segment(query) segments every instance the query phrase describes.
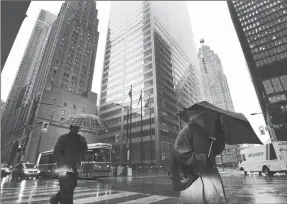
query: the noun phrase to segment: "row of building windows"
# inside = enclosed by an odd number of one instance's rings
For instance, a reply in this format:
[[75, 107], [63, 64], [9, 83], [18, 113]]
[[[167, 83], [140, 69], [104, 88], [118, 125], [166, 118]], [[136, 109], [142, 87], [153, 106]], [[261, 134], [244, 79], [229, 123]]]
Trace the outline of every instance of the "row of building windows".
[[[276, 37], [277, 34], [278, 37], [281, 36], [285, 36], [283, 35], [284, 31], [284, 28], [287, 27], [283, 24], [287, 22], [287, 17], [282, 17], [282, 22], [281, 20], [279, 24], [279, 19], [278, 21], [274, 21], [274, 23], [272, 27], [267, 26], [261, 26], [258, 28], [253, 29], [245, 32], [245, 35], [248, 41], [249, 42], [258, 43], [259, 40], [263, 40], [261, 38], [265, 37], [274, 36]], [[280, 33], [278, 36], [277, 32], [281, 32]], [[276, 39], [271, 39], [274, 40]], [[264, 29], [262, 28], [264, 27]]]
[[118, 118], [113, 118], [109, 120], [106, 120], [105, 123], [109, 125], [116, 124], [121, 122], [121, 117], [116, 117]]
[[276, 61], [282, 60], [287, 58], [287, 52], [283, 53], [276, 53], [278, 54], [271, 56], [273, 57], [266, 57], [262, 59], [256, 61], [256, 66], [258, 67], [263, 66], [267, 64], [269, 64]]
[[164, 126], [165, 127], [176, 130], [179, 130], [179, 126], [167, 120], [163, 117], [160, 117], [160, 124]]
[[159, 99], [159, 103], [158, 106], [166, 109], [172, 111], [170, 112], [175, 112], [173, 113], [177, 112], [177, 108], [174, 106], [170, 104], [164, 100], [163, 99]]
[[121, 113], [121, 108], [108, 112], [101, 114], [100, 117], [101, 118], [103, 119], [111, 116], [116, 115], [120, 113]]
[[104, 130], [100, 130], [99, 133], [99, 135], [102, 135], [108, 132], [109, 133], [116, 132], [121, 130], [121, 126], [117, 126], [115, 127], [111, 127]]
[[100, 110], [101, 112], [112, 108], [116, 107], [115, 103], [112, 103], [105, 105], [100, 108]]
[[[153, 128], [154, 129], [149, 130], [151, 129], [145, 130], [143, 130], [141, 134], [141, 132], [132, 132], [131, 137], [134, 138], [138, 138], [142, 136], [143, 137], [151, 135], [155, 135], [155, 129]], [[124, 134], [124, 137], [126, 137], [126, 134]], [[129, 136], [130, 138], [130, 134], [129, 132]]]
[[[287, 11], [283, 10], [281, 16], [277, 13], [277, 15], [274, 15], [273, 18], [266, 18], [270, 21], [268, 22], [262, 22], [262, 20], [257, 20], [256, 16], [253, 21], [255, 22], [245, 26], [244, 25], [243, 23], [243, 31], [248, 31], [247, 33], [248, 35], [252, 35], [253, 33], [257, 33], [255, 34], [265, 31], [270, 32], [271, 28], [276, 27], [284, 29], [285, 28], [284, 23], [285, 21], [286, 23], [286, 12]], [[249, 31], [250, 30], [252, 31]]]
[[270, 104], [271, 103], [276, 103], [284, 101], [287, 101], [287, 98], [285, 94], [281, 94], [277, 95], [269, 97]]
[[178, 117], [173, 113], [167, 112], [169, 111], [159, 110], [159, 112], [160, 116], [169, 118], [176, 121], [178, 120]]
[[[248, 13], [253, 13], [257, 11], [264, 11], [262, 10], [271, 8], [276, 5], [282, 3], [282, 1], [248, 1], [250, 2], [245, 2], [241, 4], [243, 5], [238, 5], [234, 4], [236, 10], [239, 15], [240, 16], [241, 16]], [[256, 3], [256, 7], [255, 5]]]
[[[132, 127], [131, 125], [132, 128], [141, 127], [141, 125], [143, 126], [150, 125], [150, 119], [145, 119], [147, 120], [143, 120], [141, 124], [141, 122], [141, 121], [132, 122]], [[155, 119], [153, 118], [152, 117], [151, 123], [154, 124], [155, 123]], [[125, 124], [123, 128], [125, 131], [127, 126], [127, 125]], [[128, 127], [130, 128], [130, 123]]]
[[267, 95], [278, 92], [287, 91], [287, 75], [283, 75], [283, 76], [273, 78], [269, 80], [270, 79], [266, 80], [263, 81], [263, 85], [267, 94]]

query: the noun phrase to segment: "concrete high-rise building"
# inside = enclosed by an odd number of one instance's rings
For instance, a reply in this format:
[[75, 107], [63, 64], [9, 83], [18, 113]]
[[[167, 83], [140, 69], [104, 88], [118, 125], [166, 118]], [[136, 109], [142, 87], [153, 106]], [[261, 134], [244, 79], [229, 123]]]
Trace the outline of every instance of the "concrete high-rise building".
[[[110, 127], [107, 132], [103, 131], [98, 141], [111, 142], [115, 151], [115, 162], [121, 164], [126, 163], [126, 122], [126, 109], [131, 109], [129, 93], [132, 85], [132, 136], [131, 156], [132, 164], [140, 164], [142, 160], [146, 164], [167, 165], [170, 161], [170, 153], [180, 127], [179, 119], [175, 114], [184, 107], [188, 107], [202, 99], [200, 76], [200, 70], [192, 33], [187, 6], [185, 2], [166, 2], [139, 1], [135, 2], [112, 2], [111, 6], [104, 63], [99, 109], [99, 116], [107, 122]], [[143, 108], [142, 134], [143, 140], [141, 153], [141, 116], [139, 98], [142, 90], [143, 107], [149, 98], [150, 108]], [[115, 141], [115, 135], [120, 135], [119, 140]], [[151, 110], [151, 125], [149, 113]]]
[[210, 49], [210, 47], [204, 44], [204, 40], [201, 40], [201, 46], [199, 49], [198, 56], [201, 69], [201, 74], [204, 93], [206, 101], [207, 101], [216, 106], [225, 110], [234, 111], [234, 109], [226, 77], [223, 71], [221, 61], [218, 55], [214, 53], [214, 51]]
[[249, 70], [265, 120], [268, 126], [272, 128], [271, 134], [272, 140], [285, 141], [287, 140], [287, 70], [287, 5], [286, 1], [279, 0], [273, 1], [268, 0], [266, 1], [227, 1], [231, 17], [239, 39]]
[[[37, 79], [33, 90], [34, 102], [38, 104], [37, 108], [32, 109], [30, 113], [31, 117], [41, 121], [49, 121], [49, 127], [47, 132], [40, 135], [42, 123], [33, 125], [33, 131], [28, 133], [30, 139], [27, 145], [30, 151], [26, 151], [25, 160], [27, 161], [34, 162], [40, 152], [49, 150], [53, 148], [59, 136], [68, 132], [68, 126], [63, 124], [71, 115], [81, 113], [96, 114], [97, 104], [97, 94], [91, 91], [97, 48], [99, 33], [97, 30], [99, 21], [97, 17], [98, 12], [95, 1], [90, 0], [88, 1], [66, 1], [62, 6], [57, 18], [52, 27], [47, 43], [41, 63], [41, 72], [38, 73]], [[95, 142], [95, 134], [84, 133], [88, 143]]]
[[[50, 35], [50, 39], [47, 43], [46, 52], [42, 62], [44, 72], [48, 76], [42, 75], [46, 78], [45, 87], [47, 89], [53, 85], [67, 90], [76, 94], [85, 95], [91, 90], [93, 73], [94, 73], [95, 59], [97, 50], [97, 46], [99, 34], [97, 30], [99, 22], [97, 18], [98, 11], [97, 10], [95, 1], [89, 0], [91, 1], [77, 1], [65, 2], [62, 7], [57, 19], [54, 24]], [[42, 89], [41, 85], [39, 88]]]
[[3, 151], [3, 145], [9, 146], [11, 137], [13, 137], [14, 133], [10, 133], [19, 128], [24, 124], [25, 117], [27, 113], [29, 105], [27, 105], [33, 84], [35, 80], [35, 76], [39, 70], [39, 64], [42, 58], [42, 54], [44, 50], [46, 40], [56, 16], [48, 11], [41, 10], [38, 17], [34, 27], [20, 65], [16, 76], [8, 97], [6, 101], [6, 105], [4, 111], [2, 115], [1, 126], [1, 146]]
[[[96, 114], [97, 97], [96, 93], [91, 92], [92, 80], [93, 75], [99, 34], [97, 30], [98, 24], [96, 4], [93, 0], [80, 2], [72, 1], [63, 3], [60, 11], [50, 30], [49, 37], [45, 41], [45, 48], [43, 51], [39, 70], [35, 75], [37, 77], [31, 77], [33, 86], [29, 92], [25, 92], [29, 96], [28, 105], [27, 116], [25, 121], [27, 125], [22, 127], [22, 130], [17, 137], [10, 137], [10, 146], [16, 143], [22, 144], [25, 148], [24, 155], [24, 161], [35, 162], [39, 153], [53, 148], [59, 136], [68, 132], [68, 125], [63, 124], [72, 114], [83, 113]], [[41, 132], [43, 121], [49, 121], [49, 126], [47, 132]], [[91, 142], [95, 141], [95, 135], [86, 132], [87, 142]]]

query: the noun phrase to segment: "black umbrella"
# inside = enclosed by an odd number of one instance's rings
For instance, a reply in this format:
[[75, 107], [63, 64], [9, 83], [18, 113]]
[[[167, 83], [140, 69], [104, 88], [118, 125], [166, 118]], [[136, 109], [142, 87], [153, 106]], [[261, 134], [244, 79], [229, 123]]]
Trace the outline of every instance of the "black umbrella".
[[211, 111], [219, 113], [226, 131], [225, 138], [226, 143], [230, 145], [241, 144], [262, 144], [262, 143], [254, 131], [246, 117], [241, 113], [237, 113], [224, 110], [217, 107], [211, 104], [206, 101], [202, 101], [202, 102], [197, 103], [188, 108], [185, 109], [177, 114], [181, 119], [188, 123], [189, 119], [192, 114], [194, 114], [194, 111]]

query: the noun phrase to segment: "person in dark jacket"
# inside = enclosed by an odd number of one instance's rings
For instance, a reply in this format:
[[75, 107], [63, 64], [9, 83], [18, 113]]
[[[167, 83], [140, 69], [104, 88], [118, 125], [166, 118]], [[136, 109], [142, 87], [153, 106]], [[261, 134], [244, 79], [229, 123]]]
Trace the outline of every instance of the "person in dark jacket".
[[53, 154], [55, 160], [57, 164], [57, 168], [65, 171], [59, 173], [58, 177], [60, 185], [60, 191], [56, 195], [51, 197], [50, 202], [52, 204], [58, 204], [59, 202], [62, 204], [73, 204], [73, 196], [74, 190], [77, 185], [77, 170], [80, 165], [81, 161], [82, 154], [86, 152], [88, 147], [86, 141], [84, 137], [78, 134], [80, 127], [71, 125], [70, 128], [70, 133], [66, 134], [59, 137], [55, 146]]
[[[194, 112], [190, 118], [188, 126], [180, 131], [175, 142], [172, 162], [171, 167], [173, 189], [180, 192], [180, 200], [185, 204], [193, 203], [202, 204], [211, 203], [215, 204], [220, 203], [227, 203], [223, 186], [220, 176], [216, 167], [215, 156], [221, 153], [225, 149], [224, 133], [220, 119], [218, 114], [206, 111]], [[211, 144], [213, 138], [212, 148], [210, 150]]]

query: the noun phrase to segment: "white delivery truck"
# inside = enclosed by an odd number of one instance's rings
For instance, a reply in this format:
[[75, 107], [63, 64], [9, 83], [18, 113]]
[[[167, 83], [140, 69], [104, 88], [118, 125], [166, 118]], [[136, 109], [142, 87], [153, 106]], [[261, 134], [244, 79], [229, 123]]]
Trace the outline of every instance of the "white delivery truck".
[[285, 172], [286, 175], [287, 173], [287, 141], [282, 141], [278, 142], [273, 142], [268, 144], [262, 145], [255, 147], [250, 148], [241, 150], [240, 155], [241, 153], [241, 160], [242, 160], [239, 165], [239, 170], [244, 172], [246, 176], [248, 172], [257, 172], [261, 175], [262, 172], [266, 174], [267, 175], [271, 176], [275, 173], [279, 173]]

